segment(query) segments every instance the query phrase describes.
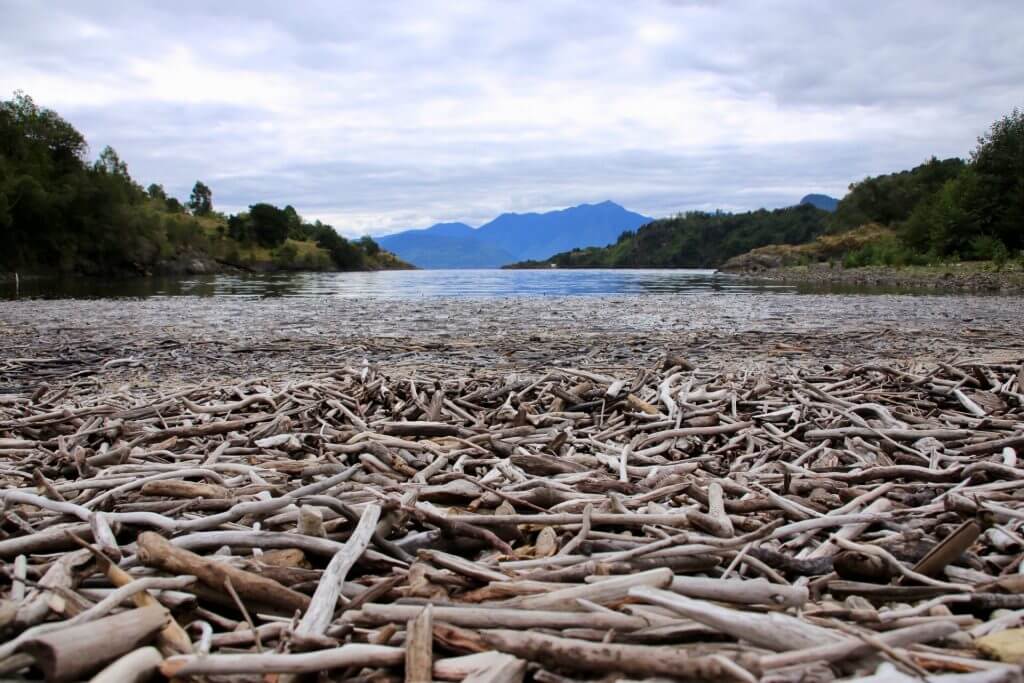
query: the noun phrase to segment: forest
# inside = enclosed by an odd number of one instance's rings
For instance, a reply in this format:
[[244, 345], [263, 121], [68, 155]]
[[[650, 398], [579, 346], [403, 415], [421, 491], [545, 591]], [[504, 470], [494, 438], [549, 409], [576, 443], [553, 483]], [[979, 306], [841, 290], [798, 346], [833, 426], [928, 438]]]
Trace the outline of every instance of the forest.
[[37, 105], [28, 95], [18, 92], [12, 99], [0, 102], [0, 272], [104, 274], [141, 274], [197, 268], [208, 272], [226, 267], [244, 270], [368, 270], [409, 266], [381, 249], [370, 237], [349, 241], [327, 224], [305, 222], [292, 206], [280, 208], [268, 203], [254, 203], [247, 211], [228, 216], [214, 209], [212, 188], [198, 180], [186, 202], [179, 201], [156, 183], [144, 188], [131, 178], [126, 162], [108, 145], [93, 162], [88, 161], [88, 144], [81, 133], [54, 111]]
[[[852, 248], [841, 254], [828, 253], [828, 258], [839, 257], [845, 266], [880, 265], [920, 265], [963, 260], [991, 261], [998, 266], [1019, 254], [1024, 246], [1024, 112], [1017, 109], [993, 123], [966, 160], [955, 158], [940, 160], [934, 157], [913, 169], [869, 178], [853, 183], [832, 214], [807, 205], [741, 213], [691, 212], [651, 222], [635, 231], [625, 231], [613, 245], [563, 252], [541, 262], [524, 262], [514, 267], [715, 267], [751, 250], [770, 245], [801, 245], [829, 236], [855, 232], [859, 236], [871, 236], [866, 244], [861, 238], [848, 241]], [[845, 244], [842, 240], [832, 239], [829, 244]]]

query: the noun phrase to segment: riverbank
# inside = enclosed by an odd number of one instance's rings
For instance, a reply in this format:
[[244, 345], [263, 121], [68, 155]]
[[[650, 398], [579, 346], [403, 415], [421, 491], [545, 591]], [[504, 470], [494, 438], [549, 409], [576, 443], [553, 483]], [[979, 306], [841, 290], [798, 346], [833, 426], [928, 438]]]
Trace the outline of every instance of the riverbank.
[[1024, 271], [1019, 265], [1009, 264], [998, 270], [990, 263], [971, 262], [933, 266], [912, 266], [902, 267], [870, 266], [855, 268], [844, 268], [837, 264], [824, 263], [800, 266], [791, 266], [760, 269], [731, 269], [724, 271], [755, 282], [770, 282], [812, 285], [826, 287], [839, 285], [843, 286], [931, 291], [1018, 294], [1024, 293]]

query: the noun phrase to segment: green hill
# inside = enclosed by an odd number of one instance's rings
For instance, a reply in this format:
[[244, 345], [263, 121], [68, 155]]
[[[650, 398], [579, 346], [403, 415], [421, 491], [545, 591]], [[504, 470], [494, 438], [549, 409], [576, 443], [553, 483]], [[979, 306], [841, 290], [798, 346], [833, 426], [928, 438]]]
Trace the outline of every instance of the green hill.
[[613, 268], [650, 267], [706, 268], [719, 266], [732, 257], [758, 247], [782, 241], [798, 243], [808, 241], [825, 232], [829, 213], [808, 204], [775, 210], [761, 210], [743, 213], [722, 213], [690, 212], [670, 218], [656, 220], [634, 231], [623, 232], [615, 243], [611, 245], [563, 252], [543, 261], [527, 261], [510, 267], [609, 267]]
[[727, 264], [730, 269], [759, 269], [819, 261], [838, 261], [849, 267], [868, 265], [906, 266], [969, 259], [994, 262], [998, 268], [1024, 247], [1024, 111], [1017, 110], [993, 123], [967, 161], [957, 158], [940, 160], [934, 157], [913, 169], [867, 178], [853, 184], [831, 214], [807, 204], [773, 211], [764, 210], [735, 214], [693, 212], [653, 222], [634, 232], [624, 232], [616, 243], [603, 247], [563, 252], [543, 261], [525, 262], [512, 267], [716, 267]]

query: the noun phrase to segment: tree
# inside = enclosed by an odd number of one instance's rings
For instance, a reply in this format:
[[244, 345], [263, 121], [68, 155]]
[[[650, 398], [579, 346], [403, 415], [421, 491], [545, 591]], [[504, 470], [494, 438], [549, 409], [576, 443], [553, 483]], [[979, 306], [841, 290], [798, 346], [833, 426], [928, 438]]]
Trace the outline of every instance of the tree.
[[213, 209], [211, 189], [201, 181], [197, 181], [194, 186], [189, 199], [188, 206], [194, 215], [199, 216], [205, 216], [210, 214]]
[[63, 170], [74, 169], [79, 170], [87, 148], [84, 137], [69, 123], [52, 110], [38, 107], [31, 97], [20, 91], [16, 91], [12, 100], [0, 102], [0, 155], [8, 155], [11, 159], [24, 161], [34, 157], [39, 158], [39, 152], [45, 152], [47, 162], [61, 166]]
[[358, 244], [367, 255], [376, 256], [380, 251], [380, 246], [368, 235], [358, 239]]
[[272, 205], [265, 203], [261, 203], [250, 206], [249, 217], [253, 236], [258, 243], [264, 246], [273, 247], [281, 244], [288, 238], [290, 225], [288, 214], [284, 211]]
[[153, 183], [148, 186], [146, 192], [150, 198], [166, 202], [167, 198], [166, 192], [161, 184]]
[[971, 155], [972, 166], [977, 175], [977, 181], [967, 199], [968, 210], [976, 217], [981, 232], [1001, 240], [1010, 249], [1024, 248], [1024, 112], [1016, 107], [1012, 112], [993, 123], [989, 131], [978, 139], [978, 146]]
[[95, 170], [104, 173], [125, 178], [129, 178], [129, 175], [126, 163], [122, 161], [116, 151], [108, 145], [104, 148], [94, 166]]

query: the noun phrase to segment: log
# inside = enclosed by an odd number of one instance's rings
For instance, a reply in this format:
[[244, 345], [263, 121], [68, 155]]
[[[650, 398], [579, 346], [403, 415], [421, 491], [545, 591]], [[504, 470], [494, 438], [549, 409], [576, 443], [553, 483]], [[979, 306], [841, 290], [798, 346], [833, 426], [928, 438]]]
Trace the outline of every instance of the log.
[[166, 610], [161, 607], [152, 606], [134, 609], [88, 623], [50, 632], [24, 641], [19, 649], [31, 655], [49, 683], [59, 683], [81, 679], [107, 663], [147, 643], [165, 626], [170, 618]]
[[[846, 638], [840, 641], [799, 650], [793, 650], [779, 654], [762, 656], [759, 661], [760, 668], [765, 671], [803, 664], [823, 662], [831, 663], [851, 658], [866, 656], [876, 651], [874, 646], [857, 638]], [[874, 636], [880, 641], [889, 647], [901, 647], [918, 643], [928, 643], [948, 636], [960, 630], [955, 622], [947, 621], [938, 621], [894, 630]]]
[[164, 657], [156, 648], [149, 646], [134, 650], [124, 655], [110, 664], [92, 678], [89, 683], [143, 683], [151, 679], [158, 671]]
[[719, 602], [727, 602], [741, 604], [759, 604], [786, 607], [801, 607], [806, 603], [809, 594], [807, 588], [770, 583], [764, 580], [713, 579], [694, 577], [674, 576], [668, 590], [680, 595]]
[[381, 667], [396, 666], [402, 664], [405, 658], [404, 649], [379, 645], [361, 644], [348, 644], [337, 648], [299, 654], [226, 654], [204, 655], [179, 655], [165, 659], [160, 668], [161, 673], [168, 678], [178, 677], [240, 674], [307, 673], [346, 668]]
[[431, 683], [433, 676], [433, 634], [432, 607], [429, 603], [414, 619], [409, 620], [406, 631], [405, 656], [405, 683]]
[[[537, 609], [514, 609], [490, 606], [484, 607], [433, 605], [433, 616], [435, 620], [466, 628], [508, 628], [527, 629], [535, 628], [562, 629], [589, 627], [601, 629], [611, 629], [624, 632], [638, 630], [650, 625], [645, 619], [615, 612], [602, 612], [588, 613], [577, 611], [556, 611]], [[358, 624], [382, 625], [387, 623], [404, 622], [415, 617], [422, 608], [415, 605], [391, 605], [370, 603], [363, 605], [359, 611], [346, 613], [345, 619]]]
[[653, 604], [669, 608], [673, 611], [735, 638], [744, 640], [758, 646], [778, 651], [784, 651], [805, 648], [825, 643], [833, 643], [843, 638], [834, 632], [785, 614], [777, 613], [760, 614], [740, 611], [719, 606], [709, 602], [688, 598], [666, 591], [640, 585], [630, 590], [629, 595]]
[[196, 576], [202, 583], [217, 591], [224, 591], [228, 579], [240, 597], [248, 598], [292, 612], [296, 610], [304, 610], [310, 605], [310, 598], [286, 587], [277, 582], [254, 573], [239, 569], [225, 563], [211, 560], [174, 546], [156, 532], [143, 532], [138, 539], [138, 559], [143, 564], [176, 574], [188, 574]]
[[[756, 679], [740, 665], [722, 656], [692, 656], [680, 648], [600, 643], [533, 633], [500, 629], [479, 632], [480, 639], [493, 649], [532, 661], [536, 661], [547, 667], [605, 674], [617, 672], [638, 676], [666, 676], [683, 679], [742, 681], [753, 683]], [[752, 666], [756, 662], [740, 656], [742, 661]]]

